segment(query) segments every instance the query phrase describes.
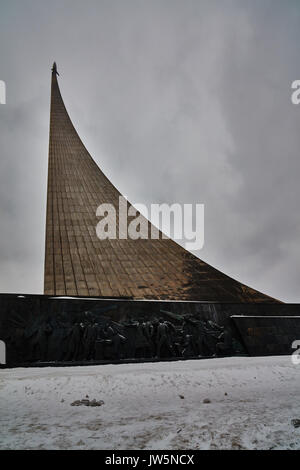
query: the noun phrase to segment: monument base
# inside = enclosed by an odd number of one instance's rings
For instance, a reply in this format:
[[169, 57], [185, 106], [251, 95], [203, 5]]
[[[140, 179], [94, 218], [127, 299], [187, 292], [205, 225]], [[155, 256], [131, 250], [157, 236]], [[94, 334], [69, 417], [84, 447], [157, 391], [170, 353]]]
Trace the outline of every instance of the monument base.
[[6, 354], [0, 354], [0, 363], [10, 367], [23, 366], [103, 364], [185, 359], [222, 356], [245, 355], [267, 355], [290, 354], [294, 351], [295, 341], [300, 340], [300, 304], [218, 303], [213, 302], [138, 300], [122, 298], [61, 297], [38, 295], [10, 294], [0, 294], [0, 339]]

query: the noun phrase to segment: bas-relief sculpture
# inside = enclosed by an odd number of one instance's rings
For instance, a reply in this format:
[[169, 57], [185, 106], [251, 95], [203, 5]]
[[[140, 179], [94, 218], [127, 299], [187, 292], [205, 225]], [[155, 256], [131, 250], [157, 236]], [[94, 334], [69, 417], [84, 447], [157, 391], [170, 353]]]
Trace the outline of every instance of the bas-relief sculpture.
[[[288, 354], [293, 354], [292, 343], [300, 337], [299, 304], [233, 304], [182, 302], [141, 301], [110, 299], [61, 299], [54, 297], [27, 295], [1, 294], [0, 299], [0, 339], [5, 343], [6, 361], [9, 366], [48, 363], [58, 364], [122, 361], [156, 360], [221, 356], [229, 356], [237, 354], [245, 354], [254, 356]], [[5, 363], [0, 356], [0, 367]]]
[[[222, 356], [243, 353], [243, 347], [233, 336], [230, 326], [223, 327], [212, 321], [202, 320], [192, 315], [177, 316], [176, 324], [165, 317], [149, 319], [138, 319], [133, 316], [118, 322], [113, 321], [102, 314], [89, 311], [85, 311], [71, 316], [70, 312], [36, 316], [30, 325], [19, 325], [18, 332], [18, 341], [7, 338], [8, 346], [17, 350], [19, 359], [22, 355], [21, 363], [50, 362], [69, 362], [110, 361], [132, 359], [136, 360], [199, 357]], [[11, 321], [18, 323], [17, 318], [12, 315]]]

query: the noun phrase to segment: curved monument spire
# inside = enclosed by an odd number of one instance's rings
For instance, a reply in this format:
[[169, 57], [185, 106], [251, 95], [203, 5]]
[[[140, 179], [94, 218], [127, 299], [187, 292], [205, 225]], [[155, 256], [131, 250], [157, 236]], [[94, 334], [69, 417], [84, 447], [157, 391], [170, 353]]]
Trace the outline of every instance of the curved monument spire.
[[60, 92], [57, 79], [57, 68], [54, 62], [52, 70], [48, 180], [45, 261], [44, 293], [51, 295], [128, 297], [143, 299], [191, 300], [218, 302], [273, 302], [273, 299], [236, 281], [194, 256], [170, 239], [114, 239], [98, 240], [95, 228], [100, 219], [96, 217], [96, 209], [102, 203], [111, 203], [118, 209], [120, 193], [101, 171], [82, 143], [69, 117]]

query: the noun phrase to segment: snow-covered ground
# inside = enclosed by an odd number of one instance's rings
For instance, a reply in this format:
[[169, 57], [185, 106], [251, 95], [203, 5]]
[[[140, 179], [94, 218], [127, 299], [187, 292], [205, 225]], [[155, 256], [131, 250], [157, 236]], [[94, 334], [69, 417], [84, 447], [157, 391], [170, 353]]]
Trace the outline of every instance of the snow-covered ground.
[[[157, 363], [54, 368], [26, 368], [0, 370], [0, 449], [271, 449], [300, 449], [300, 429], [293, 426], [290, 420], [300, 418], [300, 365], [293, 365], [289, 356], [284, 357], [234, 358]], [[88, 395], [89, 399], [103, 400], [104, 404], [98, 407], [82, 406], [71, 406], [72, 401], [84, 399]], [[204, 403], [207, 398], [211, 403]]]

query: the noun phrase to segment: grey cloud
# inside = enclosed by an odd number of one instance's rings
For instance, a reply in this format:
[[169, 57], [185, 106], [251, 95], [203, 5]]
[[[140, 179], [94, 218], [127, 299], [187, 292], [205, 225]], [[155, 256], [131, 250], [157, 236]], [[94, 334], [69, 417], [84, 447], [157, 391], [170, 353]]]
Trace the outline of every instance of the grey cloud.
[[146, 1], [126, 0], [102, 1], [54, 0], [0, 1], [0, 78], [7, 82], [8, 104], [0, 107], [1, 158], [0, 163], [0, 291], [42, 292], [50, 79], [50, 67], [55, 59], [59, 65], [61, 90], [68, 110], [76, 128], [94, 158], [113, 183], [134, 202], [197, 202], [205, 204], [205, 247], [197, 255], [234, 277], [262, 291], [286, 301], [298, 301], [299, 261], [299, 228], [298, 205], [300, 194], [298, 179], [300, 166], [298, 152], [300, 141], [298, 128], [300, 108], [291, 105], [289, 84], [300, 77], [298, 54], [300, 9], [295, 1], [198, 1], [159, 0]]

